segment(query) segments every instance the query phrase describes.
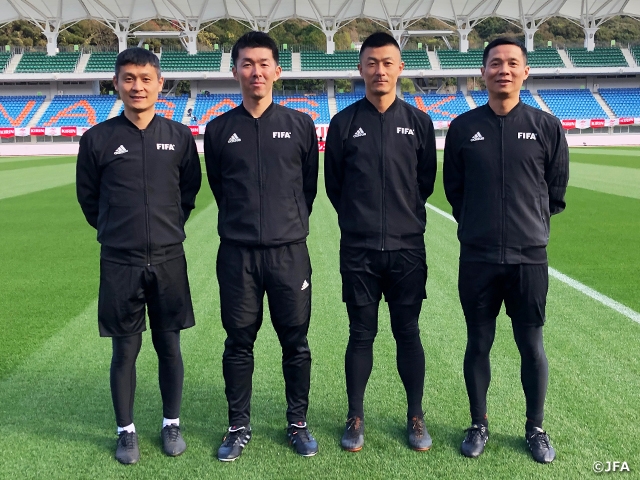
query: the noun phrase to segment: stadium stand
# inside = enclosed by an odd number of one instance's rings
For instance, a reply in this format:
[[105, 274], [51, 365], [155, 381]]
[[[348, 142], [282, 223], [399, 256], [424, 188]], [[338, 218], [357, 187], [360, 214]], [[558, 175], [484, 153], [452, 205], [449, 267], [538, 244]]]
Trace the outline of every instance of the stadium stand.
[[[155, 113], [168, 119], [173, 120], [178, 122], [182, 122], [185, 112], [186, 106], [190, 97], [186, 94], [181, 96], [160, 96], [155, 105]], [[125, 109], [123, 104], [118, 112], [120, 113]]]
[[339, 93], [335, 94], [336, 104], [338, 112], [344, 109], [350, 105], [363, 98], [365, 94], [364, 90], [354, 93]]
[[115, 68], [115, 63], [118, 52], [98, 52], [90, 54], [89, 59], [84, 71], [87, 72], [113, 72]]
[[528, 64], [533, 68], [564, 68], [565, 65], [556, 48], [542, 48], [527, 52]]
[[53, 99], [41, 118], [38, 126], [51, 127], [75, 126], [84, 127], [90, 127], [107, 119], [117, 99], [116, 95], [56, 95]]
[[11, 53], [3, 52], [1, 53], [0, 54], [0, 72], [3, 72], [7, 65], [12, 55]]
[[482, 65], [482, 60], [483, 50], [470, 50], [464, 53], [456, 50], [438, 50], [437, 55], [441, 65], [442, 69], [480, 68]]
[[640, 44], [630, 48], [630, 51], [634, 59], [639, 66], [640, 64]]
[[406, 102], [418, 108], [424, 112], [428, 113], [433, 121], [449, 121], [455, 118], [459, 115], [469, 110], [470, 108], [463, 94], [459, 92], [456, 94], [413, 94], [405, 93], [404, 98]]
[[80, 57], [80, 52], [61, 52], [53, 56], [48, 56], [43, 52], [26, 52], [22, 57], [16, 68], [16, 73], [48, 73], [57, 72], [62, 73], [73, 72]]
[[279, 63], [282, 68], [283, 71], [291, 71], [292, 67], [292, 55], [290, 51], [279, 51]]
[[[204, 125], [216, 117], [234, 108], [242, 102], [242, 98], [240, 94], [219, 94], [207, 95], [198, 94], [193, 111], [191, 125]], [[328, 97], [326, 93], [321, 94], [310, 94], [308, 95], [300, 94], [284, 96], [282, 95], [274, 95], [273, 99], [275, 103], [300, 111], [309, 115], [318, 124], [328, 124], [330, 120]]]
[[[202, 94], [198, 94], [196, 100], [193, 110], [191, 125], [202, 125], [206, 124], [214, 118], [234, 108], [242, 102], [242, 98], [241, 94], [214, 94], [208, 95]], [[195, 122], [192, 118], [195, 117]]]
[[583, 89], [560, 89], [556, 90], [538, 90], [538, 94], [547, 105], [555, 116], [561, 119], [606, 119], [608, 116], [589, 90]]
[[0, 127], [26, 127], [32, 118], [45, 100], [45, 96], [0, 96]]
[[160, 60], [161, 69], [168, 72], [185, 71], [219, 71], [221, 61], [222, 53], [218, 51], [208, 52], [199, 52], [193, 55], [189, 55], [186, 51], [167, 51], [162, 53]]
[[589, 51], [585, 48], [568, 48], [567, 53], [571, 61], [575, 67], [627, 67], [628, 64], [620, 48], [614, 47], [607, 47], [605, 48], [595, 48], [594, 51]]
[[359, 59], [359, 53], [354, 50], [349, 50], [345, 51], [336, 51], [333, 55], [318, 51], [313, 51], [301, 52], [301, 67], [303, 71], [316, 71], [337, 70], [341, 71], [348, 70], [356, 70]]
[[[541, 107], [532, 95], [529, 90], [521, 90], [520, 94], [520, 98], [522, 102], [535, 108], [541, 109]], [[478, 106], [485, 105], [488, 101], [488, 91], [484, 90], [470, 92], [471, 96]]]
[[614, 113], [619, 118], [627, 118], [631, 117], [636, 118], [640, 117], [640, 88], [600, 88], [599, 93]]
[[431, 65], [427, 54], [425, 50], [402, 50], [402, 60], [405, 64], [405, 69], [413, 70], [426, 69], [431, 69]]

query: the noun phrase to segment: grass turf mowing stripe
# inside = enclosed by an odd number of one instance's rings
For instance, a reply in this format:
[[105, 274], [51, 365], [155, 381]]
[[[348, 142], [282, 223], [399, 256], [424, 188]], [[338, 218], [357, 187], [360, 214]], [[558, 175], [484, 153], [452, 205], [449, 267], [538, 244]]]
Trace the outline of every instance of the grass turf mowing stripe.
[[572, 162], [570, 168], [569, 185], [572, 186], [620, 196], [625, 196], [631, 198], [640, 199], [640, 168], [632, 168], [578, 163]]
[[41, 166], [25, 168], [0, 172], [0, 200], [52, 188], [70, 184], [75, 182], [75, 163], [66, 163], [67, 164]]
[[26, 168], [73, 163], [75, 164], [77, 157], [65, 156], [60, 157], [35, 157], [27, 161], [7, 161], [7, 159], [1, 159], [3, 160], [0, 164], [0, 172], [10, 170], [16, 170]]
[[459, 446], [470, 418], [461, 370], [466, 334], [456, 291], [458, 249], [453, 222], [431, 215], [426, 239], [429, 258], [429, 295], [421, 316], [421, 331], [427, 357], [427, 376], [424, 405], [434, 444], [431, 452], [419, 453], [407, 449], [404, 429], [406, 401], [395, 367], [395, 348], [386, 307], [381, 307], [379, 332], [375, 346], [375, 363], [366, 398], [367, 427], [364, 451], [353, 455], [340, 450], [339, 443], [346, 411], [343, 364], [348, 329], [345, 309], [340, 300], [338, 261], [339, 238], [335, 214], [323, 192], [314, 205], [309, 246], [314, 269], [312, 323], [309, 337], [313, 358], [309, 423], [320, 444], [320, 454], [310, 460], [298, 457], [286, 446], [284, 388], [280, 366], [281, 352], [267, 315], [255, 348], [254, 396], [252, 404], [254, 437], [240, 460], [224, 465], [213, 458], [227, 423], [220, 361], [225, 335], [220, 323], [214, 260], [218, 244], [214, 204], [199, 212], [187, 224], [187, 254], [197, 326], [183, 333], [183, 353], [185, 360], [185, 391], [181, 421], [189, 448], [183, 456], [171, 459], [161, 454], [159, 436], [161, 411], [157, 381], [157, 364], [148, 332], [139, 358], [135, 421], [141, 440], [142, 460], [137, 466], [121, 466], [113, 458], [115, 434], [108, 382], [110, 341], [96, 337], [94, 303], [30, 356], [10, 377], [0, 382], [0, 414], [4, 420], [2, 474], [8, 478], [125, 478], [221, 478], [240, 475], [244, 478], [298, 478], [301, 471], [309, 478], [353, 478], [354, 472], [372, 479], [417, 476], [444, 478], [486, 477], [567, 479], [589, 475], [594, 461], [617, 458], [640, 465], [640, 446], [635, 425], [637, 391], [640, 386], [640, 364], [633, 346], [639, 341], [637, 325], [618, 321], [618, 314], [584, 297], [561, 282], [551, 281], [546, 339], [551, 378], [547, 406], [547, 427], [559, 455], [555, 463], [542, 467], [531, 460], [523, 440], [524, 406], [519, 377], [519, 357], [513, 341], [508, 319], [501, 315], [492, 356], [493, 379], [489, 395], [491, 437], [484, 455], [475, 461], [461, 457]]
[[[555, 278], [608, 307], [614, 310], [628, 318], [640, 324], [640, 314], [608, 297], [565, 275], [550, 267], [549, 268], [549, 275]], [[450, 214], [434, 206], [427, 203], [426, 206], [433, 211], [450, 220], [457, 223], [454, 217]]]

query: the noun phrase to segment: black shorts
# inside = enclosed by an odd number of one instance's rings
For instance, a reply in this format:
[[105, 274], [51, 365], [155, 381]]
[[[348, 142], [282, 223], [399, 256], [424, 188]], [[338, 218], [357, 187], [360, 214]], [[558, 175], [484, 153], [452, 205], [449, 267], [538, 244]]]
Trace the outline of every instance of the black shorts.
[[262, 316], [264, 294], [267, 294], [271, 319], [274, 324], [282, 326], [297, 326], [309, 321], [311, 309], [311, 266], [306, 242], [276, 247], [246, 247], [222, 243], [219, 248], [217, 259], [216, 269], [220, 290], [221, 315], [223, 326], [227, 328], [243, 328], [253, 324]]
[[405, 249], [389, 251], [380, 251], [356, 247], [344, 247], [340, 247], [340, 270], [342, 277], [342, 298], [345, 303], [361, 306], [379, 302], [384, 294], [385, 301], [404, 305], [411, 305], [422, 302], [426, 297], [427, 266], [425, 249]]
[[195, 325], [193, 310], [187, 274], [187, 266], [185, 256], [180, 257], [152, 266], [137, 266], [115, 263], [104, 259], [100, 260], [100, 280], [98, 310], [98, 320], [100, 336], [107, 337], [129, 336], [146, 331], [145, 310], [147, 308], [151, 330], [159, 331], [173, 331], [185, 329]]
[[495, 321], [504, 302], [507, 314], [513, 321], [526, 326], [542, 326], [545, 322], [546, 299], [548, 290], [548, 264], [516, 264], [508, 265], [477, 262], [460, 262], [458, 286], [461, 304], [467, 323], [480, 324]]

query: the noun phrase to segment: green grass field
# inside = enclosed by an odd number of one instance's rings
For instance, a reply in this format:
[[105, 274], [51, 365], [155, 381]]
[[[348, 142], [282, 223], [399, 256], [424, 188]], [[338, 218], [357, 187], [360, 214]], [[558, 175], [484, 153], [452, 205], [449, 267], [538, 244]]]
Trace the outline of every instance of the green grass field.
[[[428, 360], [424, 405], [428, 428], [434, 440], [432, 451], [417, 453], [406, 448], [404, 393], [395, 368], [395, 345], [391, 335], [386, 307], [382, 307], [380, 330], [375, 346], [375, 363], [366, 398], [367, 427], [364, 450], [353, 455], [338, 448], [346, 412], [343, 359], [348, 333], [346, 311], [340, 300], [337, 219], [324, 192], [322, 175], [311, 224], [309, 247], [314, 270], [313, 311], [309, 337], [313, 358], [309, 423], [320, 444], [320, 454], [310, 459], [299, 458], [286, 446], [284, 387], [280, 367], [280, 352], [274, 330], [266, 320], [257, 342], [252, 417], [254, 436], [242, 457], [231, 465], [218, 462], [214, 455], [226, 427], [226, 404], [221, 369], [224, 333], [220, 323], [215, 257], [218, 245], [216, 207], [205, 181], [187, 228], [186, 248], [197, 325], [182, 335], [186, 377], [181, 418], [188, 451], [177, 459], [161, 454], [159, 436], [161, 409], [155, 356], [148, 333], [139, 358], [135, 421], [140, 437], [142, 459], [138, 465], [125, 467], [114, 461], [115, 426], [109, 390], [110, 341], [98, 337], [96, 317], [99, 247], [76, 202], [73, 158], [29, 158], [22, 159], [0, 158], [0, 332], [0, 416], [3, 428], [0, 462], [0, 478], [359, 478], [532, 478], [559, 479], [591, 477], [594, 462], [627, 461], [634, 478], [640, 471], [640, 437], [637, 432], [640, 379], [640, 324], [555, 279], [551, 278], [545, 339], [550, 371], [545, 426], [559, 455], [553, 465], [537, 465], [530, 458], [523, 439], [524, 401], [519, 378], [519, 359], [507, 317], [501, 315], [492, 356], [493, 379], [489, 394], [490, 439], [484, 455], [476, 460], [465, 459], [457, 452], [470, 418], [461, 369], [466, 333], [457, 295], [457, 246], [455, 223], [429, 209], [426, 239], [429, 268], [428, 295], [421, 317], [422, 338]], [[637, 312], [640, 308], [640, 248], [640, 149], [573, 149], [567, 211], [553, 218], [549, 254], [552, 267]], [[449, 213], [440, 178], [429, 203]]]

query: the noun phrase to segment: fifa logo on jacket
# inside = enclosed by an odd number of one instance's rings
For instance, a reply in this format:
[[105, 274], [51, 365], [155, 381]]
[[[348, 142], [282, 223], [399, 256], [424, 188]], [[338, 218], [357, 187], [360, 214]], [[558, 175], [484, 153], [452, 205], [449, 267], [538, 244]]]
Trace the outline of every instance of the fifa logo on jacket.
[[157, 150], [175, 150], [175, 144], [162, 144], [158, 143], [157, 146]]
[[273, 132], [273, 138], [291, 138], [291, 132]]
[[524, 139], [537, 140], [536, 134], [534, 133], [526, 132], [518, 132], [518, 139]]
[[397, 133], [400, 134], [411, 135], [415, 135], [414, 130], [409, 128], [401, 127], [397, 127]]

